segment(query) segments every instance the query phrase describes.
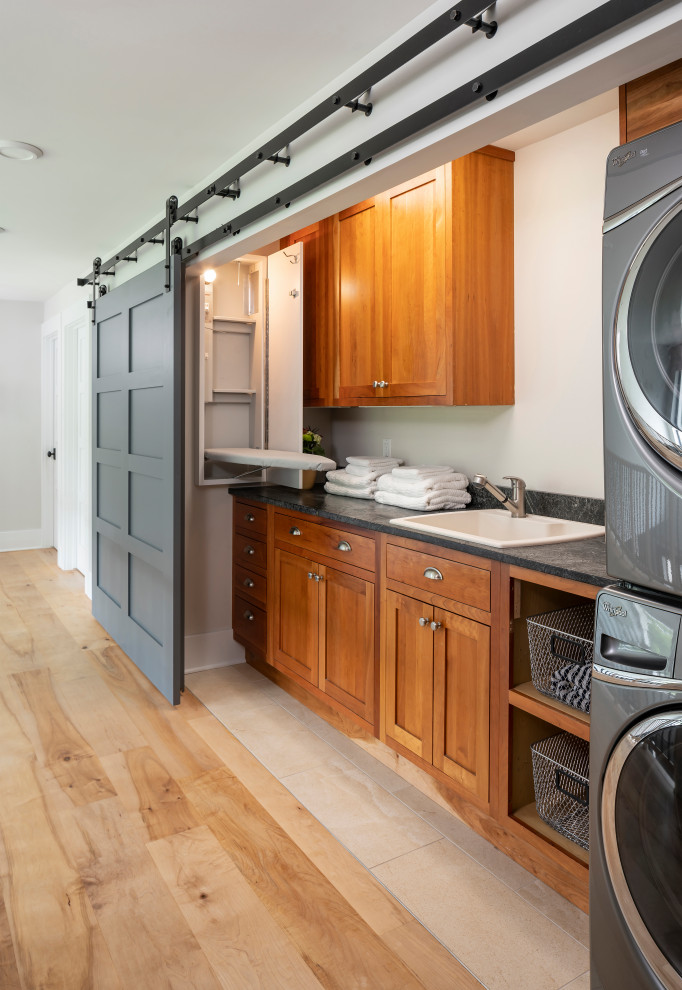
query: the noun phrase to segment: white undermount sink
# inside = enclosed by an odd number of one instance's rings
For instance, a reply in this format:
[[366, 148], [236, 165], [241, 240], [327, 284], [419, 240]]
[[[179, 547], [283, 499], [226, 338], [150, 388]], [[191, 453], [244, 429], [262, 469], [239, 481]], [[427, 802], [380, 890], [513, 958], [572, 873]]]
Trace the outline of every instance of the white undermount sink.
[[522, 518], [514, 518], [507, 509], [465, 510], [436, 513], [429, 516], [420, 515], [390, 519], [391, 524], [418, 532], [436, 534], [458, 540], [502, 548], [573, 541], [604, 535], [604, 527], [585, 523], [536, 515], [528, 515]]

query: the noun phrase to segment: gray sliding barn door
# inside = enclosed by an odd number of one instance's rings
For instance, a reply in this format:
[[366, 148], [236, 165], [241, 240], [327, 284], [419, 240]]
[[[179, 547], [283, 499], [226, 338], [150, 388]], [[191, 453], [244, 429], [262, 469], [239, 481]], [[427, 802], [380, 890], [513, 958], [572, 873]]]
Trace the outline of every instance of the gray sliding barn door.
[[183, 683], [183, 404], [181, 261], [178, 255], [171, 255], [171, 292], [164, 290], [165, 273], [163, 264], [140, 274], [97, 300], [93, 347], [93, 614], [129, 657], [171, 703], [178, 704]]

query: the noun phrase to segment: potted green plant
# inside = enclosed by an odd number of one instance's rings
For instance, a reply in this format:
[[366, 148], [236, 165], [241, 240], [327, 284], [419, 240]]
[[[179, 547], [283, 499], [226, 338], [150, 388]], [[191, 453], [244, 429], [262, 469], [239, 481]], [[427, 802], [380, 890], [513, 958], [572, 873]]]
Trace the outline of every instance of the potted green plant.
[[[322, 439], [322, 435], [318, 434], [313, 427], [304, 427], [302, 437], [302, 451], [305, 453], [324, 456], [325, 451], [321, 443]], [[308, 489], [312, 488], [316, 481], [317, 473], [315, 470], [303, 470], [301, 473], [301, 485], [302, 489]]]

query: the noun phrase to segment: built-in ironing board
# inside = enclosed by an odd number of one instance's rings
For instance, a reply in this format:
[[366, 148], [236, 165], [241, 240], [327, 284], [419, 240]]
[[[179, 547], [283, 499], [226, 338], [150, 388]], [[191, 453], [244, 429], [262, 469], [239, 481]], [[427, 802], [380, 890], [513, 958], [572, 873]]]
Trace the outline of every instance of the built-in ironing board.
[[267, 449], [247, 448], [206, 448], [205, 453], [205, 459], [236, 465], [241, 464], [250, 468], [237, 475], [234, 480], [240, 479], [264, 468], [284, 468], [295, 470], [330, 471], [336, 468], [336, 462], [325, 456], [292, 451]]

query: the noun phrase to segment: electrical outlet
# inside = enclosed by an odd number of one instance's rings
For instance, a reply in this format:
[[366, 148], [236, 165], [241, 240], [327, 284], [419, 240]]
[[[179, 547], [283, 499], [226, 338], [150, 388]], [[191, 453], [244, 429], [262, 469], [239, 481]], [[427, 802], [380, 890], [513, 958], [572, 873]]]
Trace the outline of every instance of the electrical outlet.
[[387, 457], [391, 457], [391, 439], [384, 439], [382, 442], [382, 456]]

